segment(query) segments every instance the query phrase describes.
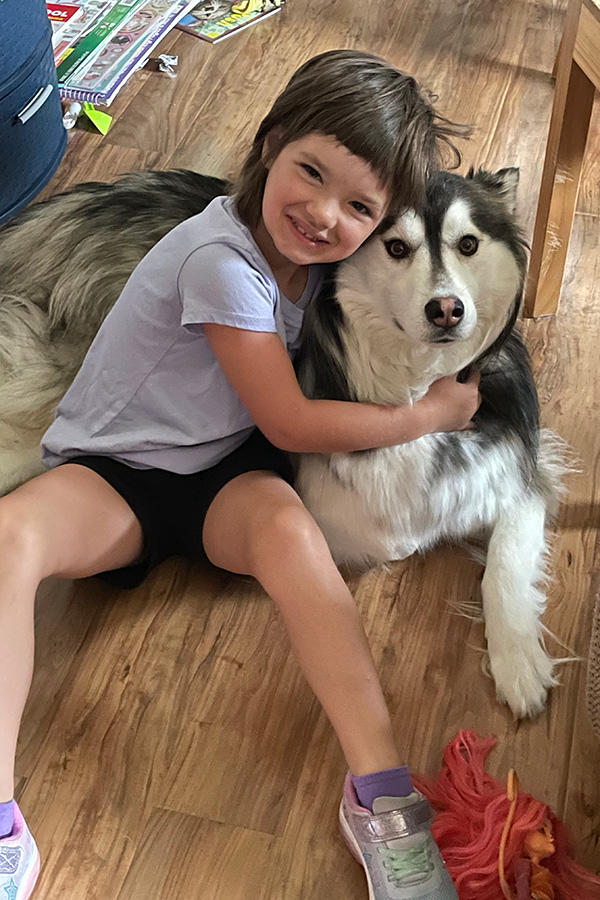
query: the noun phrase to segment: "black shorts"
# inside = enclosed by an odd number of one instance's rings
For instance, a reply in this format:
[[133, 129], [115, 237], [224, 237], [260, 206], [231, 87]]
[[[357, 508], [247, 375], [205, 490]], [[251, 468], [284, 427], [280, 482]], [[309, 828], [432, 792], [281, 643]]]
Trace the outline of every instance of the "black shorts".
[[159, 469], [136, 469], [108, 457], [98, 456], [80, 456], [69, 459], [68, 463], [86, 466], [96, 472], [124, 498], [140, 522], [143, 534], [143, 551], [140, 560], [133, 565], [99, 574], [102, 579], [117, 587], [134, 588], [142, 582], [151, 569], [169, 556], [178, 555], [195, 560], [206, 560], [202, 539], [203, 523], [210, 504], [222, 487], [239, 475], [249, 471], [264, 470], [273, 471], [290, 484], [294, 482], [294, 471], [290, 457], [270, 443], [259, 430], [255, 430], [243, 444], [211, 468], [192, 474], [178, 474]]

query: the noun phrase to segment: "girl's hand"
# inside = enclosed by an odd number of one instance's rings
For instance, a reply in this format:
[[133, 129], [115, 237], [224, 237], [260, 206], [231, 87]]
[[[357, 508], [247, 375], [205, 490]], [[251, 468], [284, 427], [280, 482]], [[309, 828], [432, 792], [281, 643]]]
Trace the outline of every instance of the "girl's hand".
[[465, 430], [474, 428], [472, 418], [481, 404], [481, 396], [479, 392], [480, 373], [475, 369], [464, 383], [459, 382], [456, 375], [442, 377], [431, 385], [426, 395], [416, 405], [421, 406], [421, 410], [425, 412], [430, 429], [430, 433]]

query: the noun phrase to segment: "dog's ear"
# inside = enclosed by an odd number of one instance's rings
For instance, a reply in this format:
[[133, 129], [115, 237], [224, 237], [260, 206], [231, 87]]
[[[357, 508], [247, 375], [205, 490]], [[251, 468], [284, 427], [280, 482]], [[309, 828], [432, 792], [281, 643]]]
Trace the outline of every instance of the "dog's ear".
[[500, 198], [506, 206], [511, 214], [514, 215], [516, 211], [517, 199], [517, 191], [519, 180], [519, 169], [515, 167], [509, 167], [503, 168], [495, 172], [489, 172], [483, 169], [476, 170], [471, 166], [466, 177], [476, 182]]

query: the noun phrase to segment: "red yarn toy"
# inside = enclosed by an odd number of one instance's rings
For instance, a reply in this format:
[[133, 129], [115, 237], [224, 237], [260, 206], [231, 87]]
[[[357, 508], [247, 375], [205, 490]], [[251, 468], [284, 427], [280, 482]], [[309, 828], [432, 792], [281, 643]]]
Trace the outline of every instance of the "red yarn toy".
[[437, 779], [414, 778], [415, 786], [426, 795], [437, 812], [433, 832], [462, 900], [600, 900], [600, 878], [578, 865], [570, 856], [565, 827], [548, 807], [520, 790], [516, 774], [510, 770], [507, 789], [484, 770], [485, 759], [497, 741], [495, 737], [483, 738], [471, 731], [461, 731], [445, 749], [443, 769]]

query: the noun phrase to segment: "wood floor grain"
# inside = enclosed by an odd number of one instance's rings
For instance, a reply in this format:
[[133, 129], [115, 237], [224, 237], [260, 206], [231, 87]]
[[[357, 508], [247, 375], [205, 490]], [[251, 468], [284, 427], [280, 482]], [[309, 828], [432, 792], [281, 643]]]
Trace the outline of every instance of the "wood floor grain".
[[[336, 812], [345, 764], [330, 727], [301, 676], [271, 602], [252, 581], [170, 559], [134, 592], [118, 592], [95, 581], [43, 583], [38, 596], [36, 672], [19, 743], [17, 792], [44, 856], [37, 897], [47, 900], [172, 900], [360, 900], [367, 896], [361, 870], [347, 854], [336, 830]], [[455, 613], [456, 602], [478, 604], [481, 570], [458, 549], [445, 547], [351, 580], [391, 708], [399, 742], [413, 770], [437, 772], [445, 744], [463, 727], [499, 737], [488, 768], [501, 779], [515, 765], [526, 790], [552, 805], [570, 828], [578, 861], [600, 871], [600, 746], [592, 734], [584, 706], [585, 665], [593, 601], [599, 589], [600, 461], [599, 415], [600, 247], [599, 117], [596, 109], [584, 173], [558, 317], [526, 322], [523, 331], [533, 358], [545, 426], [555, 429], [574, 448], [580, 471], [570, 475], [553, 536], [547, 626], [565, 646], [547, 637], [553, 655], [581, 657], [561, 667], [561, 682], [542, 717], [517, 724], [495, 699], [492, 683], [482, 672], [483, 625]], [[454, 120], [474, 123], [474, 137], [463, 149], [463, 167], [518, 165], [521, 173], [519, 216], [531, 236], [552, 97], [552, 67], [564, 17], [563, 0], [464, 0], [442, 4], [429, 0], [290, 0], [281, 13], [213, 47], [179, 31], [171, 33], [160, 50], [180, 55], [177, 80], [146, 69], [132, 78], [113, 105], [114, 124], [106, 137], [82, 128], [71, 133], [65, 158], [43, 197], [83, 180], [112, 180], [122, 172], [144, 168], [186, 167], [226, 177], [235, 174], [262, 116], [289, 76], [308, 56], [333, 47], [356, 47], [384, 55], [439, 95], [439, 110]]]

